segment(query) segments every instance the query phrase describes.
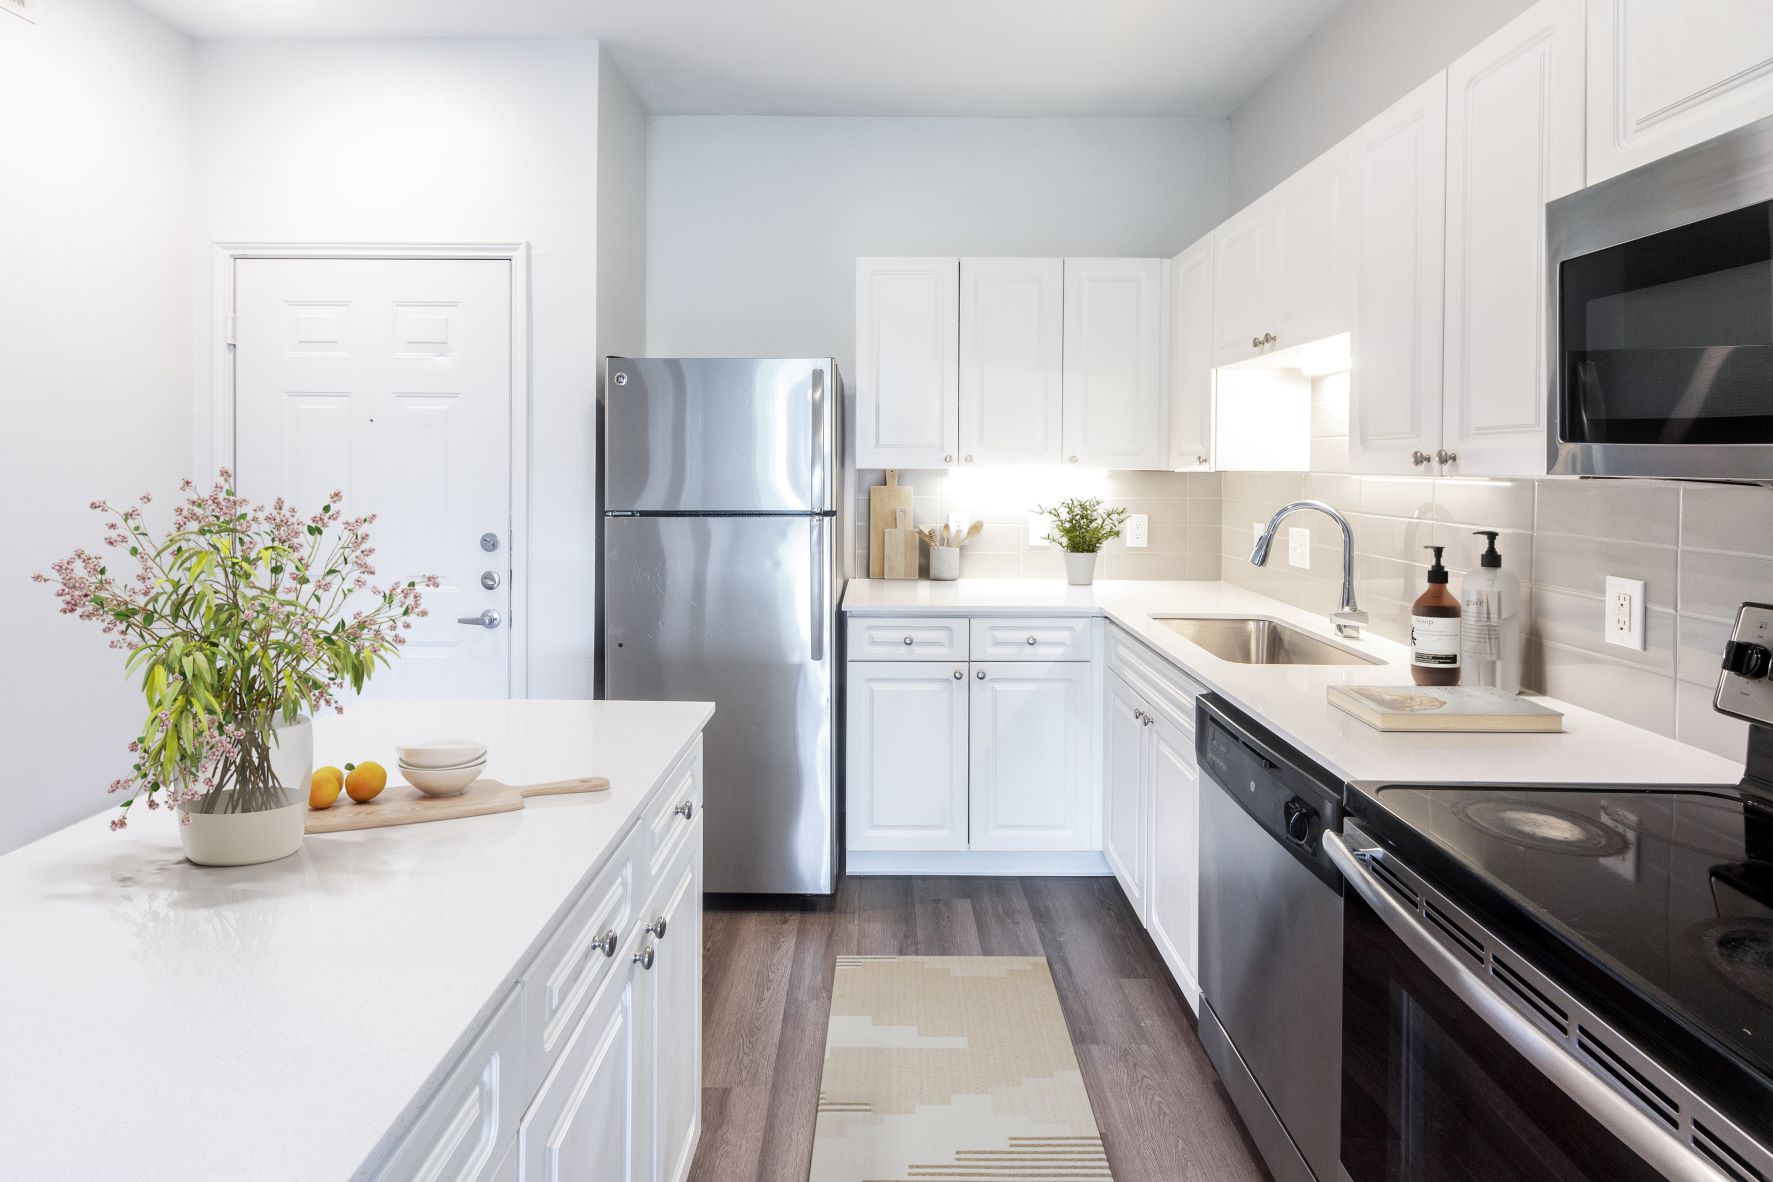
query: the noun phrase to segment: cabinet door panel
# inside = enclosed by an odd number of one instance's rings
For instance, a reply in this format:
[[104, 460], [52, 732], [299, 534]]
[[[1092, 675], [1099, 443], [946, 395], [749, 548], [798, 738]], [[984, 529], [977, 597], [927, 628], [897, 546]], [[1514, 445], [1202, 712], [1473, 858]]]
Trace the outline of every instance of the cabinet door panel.
[[1349, 331], [1352, 278], [1350, 267], [1352, 197], [1347, 145], [1338, 145], [1282, 183], [1272, 194], [1275, 273], [1265, 329], [1278, 337], [1272, 348], [1284, 349]]
[[1213, 466], [1211, 452], [1214, 386], [1213, 337], [1214, 296], [1213, 235], [1208, 235], [1169, 262], [1169, 388], [1169, 467], [1181, 471], [1207, 471]]
[[635, 944], [631, 939], [619, 950], [620, 970], [606, 978], [520, 1123], [518, 1135], [518, 1168], [523, 1182], [573, 1182], [594, 1178], [602, 1182], [646, 1182], [636, 1125], [642, 1116], [638, 1103], [640, 1047], [637, 1036], [634, 979], [638, 969], [628, 962]]
[[1416, 453], [1432, 454], [1440, 447], [1441, 425], [1446, 76], [1444, 71], [1357, 132], [1351, 143], [1357, 182], [1357, 272], [1350, 399], [1350, 461], [1353, 472], [1433, 474], [1432, 466], [1413, 463]]
[[1149, 931], [1189, 1004], [1198, 1011], [1200, 989], [1198, 979], [1199, 805], [1200, 782], [1191, 737], [1162, 717], [1152, 728], [1152, 858]]
[[1060, 463], [1062, 446], [1063, 266], [1062, 259], [966, 259], [960, 261], [959, 464]]
[[1587, 66], [1587, 182], [1592, 184], [1773, 113], [1773, 5], [1756, 0], [1589, 0]]
[[1545, 278], [1545, 203], [1581, 187], [1583, 175], [1583, 18], [1581, 0], [1544, 0], [1453, 64], [1448, 73], [1447, 218], [1445, 293], [1444, 446], [1459, 457], [1445, 472], [1461, 475], [1543, 475], [1545, 467], [1548, 296]]
[[1213, 360], [1216, 366], [1230, 365], [1257, 355], [1263, 348], [1256, 340], [1275, 327], [1267, 323], [1274, 266], [1274, 208], [1267, 195], [1228, 220], [1214, 232], [1214, 295], [1215, 319]]
[[965, 663], [852, 662], [848, 665], [846, 745], [846, 821], [848, 848], [855, 850], [959, 850], [967, 847], [967, 688]]
[[1147, 747], [1144, 703], [1120, 676], [1111, 673], [1107, 678], [1106, 705], [1104, 855], [1133, 908], [1143, 922], [1147, 915], [1147, 865], [1148, 837], [1146, 813]]
[[643, 1094], [648, 1110], [643, 1126], [649, 1135], [648, 1174], [649, 1182], [680, 1182], [687, 1177], [700, 1130], [701, 1089], [702, 821], [698, 818], [687, 857], [667, 871], [660, 890], [641, 917], [653, 929], [642, 934], [641, 948], [650, 946], [655, 956], [650, 970], [638, 965], [646, 1070]]
[[1063, 448], [1067, 464], [1109, 469], [1158, 469], [1164, 462], [1162, 363], [1163, 305], [1163, 262], [1157, 259], [1065, 259]]
[[1091, 747], [1089, 697], [1091, 667], [1081, 662], [994, 662], [972, 664], [970, 716], [970, 847], [979, 850], [1076, 850], [1089, 848], [1091, 832], [1087, 810], [1091, 798], [1087, 759]]
[[857, 261], [857, 466], [863, 468], [941, 468], [952, 462], [957, 442], [958, 404], [958, 258], [864, 258]]

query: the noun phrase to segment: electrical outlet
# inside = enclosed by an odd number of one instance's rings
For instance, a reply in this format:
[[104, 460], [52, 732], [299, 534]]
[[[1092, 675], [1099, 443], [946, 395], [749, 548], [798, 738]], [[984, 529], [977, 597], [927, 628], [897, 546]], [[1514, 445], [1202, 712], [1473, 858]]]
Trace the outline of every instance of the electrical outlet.
[[950, 512], [947, 517], [947, 523], [954, 534], [964, 535], [970, 523], [966, 513]]
[[1127, 548], [1146, 548], [1149, 544], [1149, 519], [1147, 514], [1132, 514], [1125, 520], [1124, 543]]
[[1047, 537], [1050, 527], [1050, 520], [1043, 514], [1030, 513], [1027, 517], [1028, 539], [1028, 545], [1032, 547], [1044, 547], [1048, 545]]
[[1645, 620], [1645, 581], [1607, 575], [1605, 579], [1603, 638], [1606, 643], [1639, 651], [1646, 651]]
[[1308, 569], [1310, 565], [1310, 554], [1311, 536], [1308, 527], [1289, 527], [1288, 542], [1288, 557], [1289, 565], [1296, 568]]

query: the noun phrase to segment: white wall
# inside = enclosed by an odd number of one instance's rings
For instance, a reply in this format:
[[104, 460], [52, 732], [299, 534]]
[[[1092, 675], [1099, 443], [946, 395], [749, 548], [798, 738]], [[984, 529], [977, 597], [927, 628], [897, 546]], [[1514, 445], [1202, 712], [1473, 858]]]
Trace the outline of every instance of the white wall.
[[186, 38], [121, 0], [59, 0], [36, 5], [37, 25], [0, 12], [0, 392], [6, 419], [0, 434], [0, 539], [0, 617], [7, 621], [8, 676], [0, 684], [0, 745], [5, 748], [6, 786], [0, 797], [0, 853], [106, 807], [105, 785], [128, 768], [127, 742], [141, 723], [142, 699], [95, 627], [57, 616], [51, 592], [27, 579], [78, 546], [100, 549], [99, 517], [85, 506], [97, 496], [122, 501], [142, 492], [170, 493], [190, 463], [189, 355], [190, 45]]
[[588, 697], [592, 689], [594, 536], [597, 217], [599, 46], [593, 41], [391, 41], [203, 42], [196, 53], [198, 220], [199, 451], [207, 454], [209, 334], [217, 321], [209, 304], [209, 244], [220, 241], [329, 242], [480, 242], [525, 240], [531, 244], [531, 553], [529, 586], [516, 588], [531, 639], [528, 690], [535, 697]]
[[1533, 0], [1350, 0], [1308, 41], [1273, 73], [1235, 112], [1231, 120], [1230, 211], [1235, 212], [1329, 148], [1530, 6]]
[[651, 355], [835, 355], [846, 374], [854, 371], [854, 258], [867, 255], [1172, 255], [1218, 223], [1224, 212], [1228, 125], [1220, 119], [972, 119], [670, 116], [650, 121], [646, 348]]
[[597, 204], [596, 215], [598, 356], [635, 355], [644, 351], [646, 300], [646, 205], [648, 118], [644, 105], [606, 52], [602, 55], [599, 75]]

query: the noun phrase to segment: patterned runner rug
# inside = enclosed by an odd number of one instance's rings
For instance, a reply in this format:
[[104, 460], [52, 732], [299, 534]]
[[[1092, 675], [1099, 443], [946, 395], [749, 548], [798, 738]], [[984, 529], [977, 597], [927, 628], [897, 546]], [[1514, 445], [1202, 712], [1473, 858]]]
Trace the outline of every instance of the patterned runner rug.
[[837, 963], [809, 1182], [1109, 1182], [1112, 1177], [1047, 963], [1043, 957], [843, 957]]

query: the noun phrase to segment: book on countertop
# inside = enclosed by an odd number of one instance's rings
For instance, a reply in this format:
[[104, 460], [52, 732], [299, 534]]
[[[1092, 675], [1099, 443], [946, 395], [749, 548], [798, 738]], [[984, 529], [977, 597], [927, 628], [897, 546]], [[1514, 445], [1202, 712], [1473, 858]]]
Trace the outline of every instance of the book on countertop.
[[1563, 714], [1533, 700], [1491, 689], [1470, 687], [1333, 685], [1328, 688], [1328, 702], [1380, 731], [1458, 732], [1562, 732]]

